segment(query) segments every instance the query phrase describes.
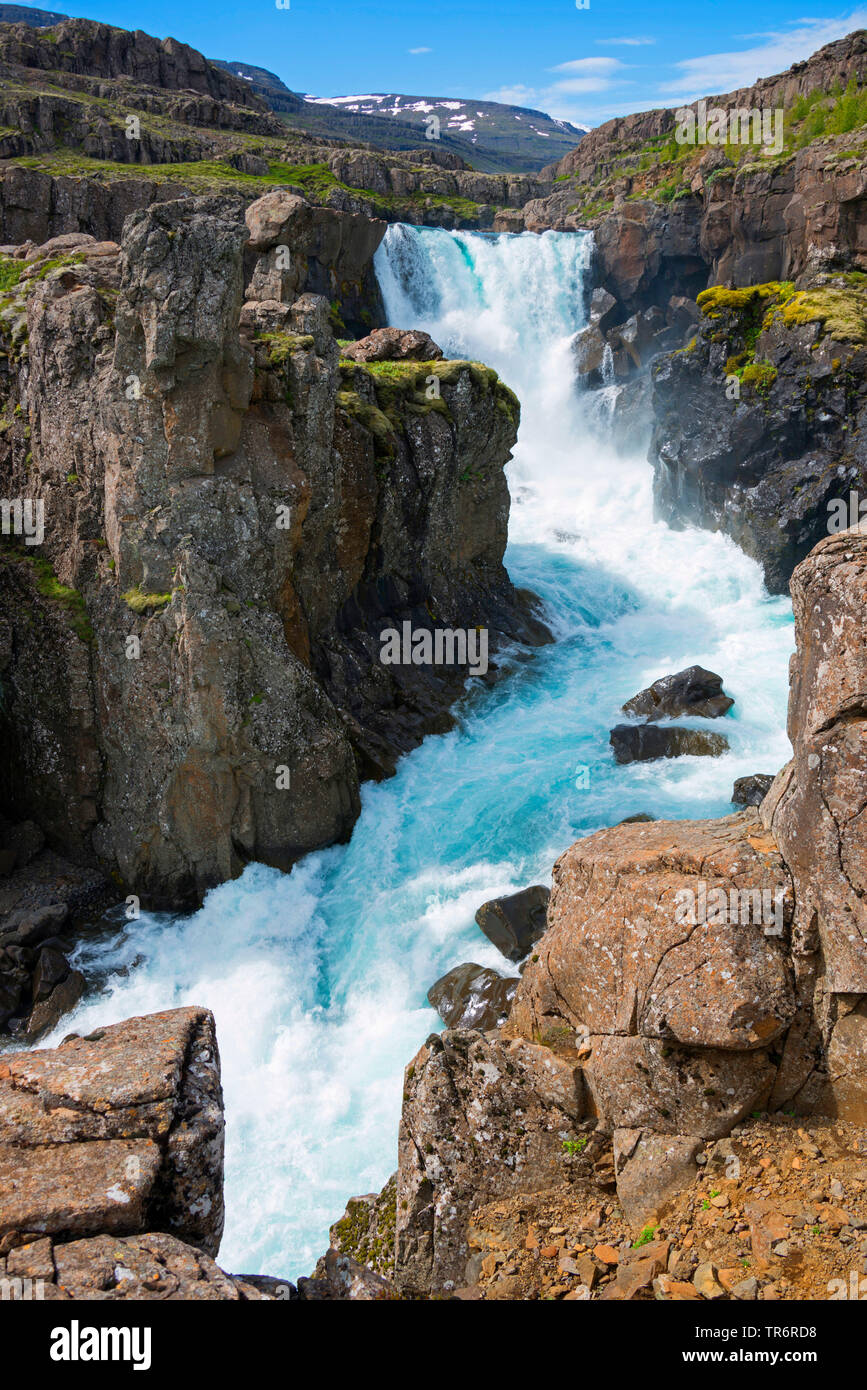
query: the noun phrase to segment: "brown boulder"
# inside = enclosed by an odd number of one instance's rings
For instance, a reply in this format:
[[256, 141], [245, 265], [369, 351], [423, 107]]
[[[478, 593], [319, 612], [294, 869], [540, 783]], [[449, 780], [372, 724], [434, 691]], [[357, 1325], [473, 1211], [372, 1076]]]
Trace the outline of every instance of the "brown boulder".
[[[580, 840], [556, 862], [547, 930], [521, 980], [510, 1018], [510, 1030], [529, 1036], [546, 1026], [552, 1013], [593, 1035], [645, 1036], [683, 1045], [739, 1050], [759, 1049], [785, 1029], [794, 1011], [792, 989], [778, 937], [764, 934], [777, 928], [773, 915], [778, 903], [782, 918], [791, 908], [791, 885], [775, 845], [752, 810], [716, 821], [656, 822], [622, 825]], [[723, 909], [720, 922], [714, 922], [713, 904]]]
[[56, 1049], [0, 1055], [0, 1235], [17, 1230], [62, 1237], [167, 1231], [215, 1255], [223, 1229], [223, 1119], [218, 1056], [212, 1014], [193, 1007], [128, 1020], [83, 1039], [75, 1036]]
[[444, 355], [442, 351], [426, 332], [419, 330], [401, 330], [390, 326], [376, 329], [365, 337], [342, 348], [342, 355], [357, 362], [412, 360], [423, 361], [441, 360]]
[[563, 1141], [585, 1110], [580, 1069], [545, 1047], [518, 1039], [509, 1045], [473, 1031], [449, 1031], [430, 1037], [407, 1070], [400, 1133], [396, 1212], [395, 1283], [401, 1290], [420, 1292], [447, 1290], [464, 1285], [468, 1257], [467, 1224], [472, 1210], [493, 1196], [546, 1189], [562, 1178]]

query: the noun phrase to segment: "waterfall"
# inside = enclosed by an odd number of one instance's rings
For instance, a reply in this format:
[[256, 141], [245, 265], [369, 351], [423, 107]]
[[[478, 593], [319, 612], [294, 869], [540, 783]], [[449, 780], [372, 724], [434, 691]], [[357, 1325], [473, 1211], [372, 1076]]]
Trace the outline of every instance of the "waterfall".
[[[585, 402], [574, 387], [570, 342], [583, 320], [591, 239], [584, 234], [491, 235], [394, 226], [377, 252], [376, 267], [390, 322], [401, 328], [424, 327], [446, 351], [493, 364], [522, 400], [522, 424], [508, 473], [512, 502], [507, 566], [514, 581], [541, 594], [557, 638], [493, 687], [473, 692], [452, 732], [425, 740], [385, 783], [364, 785], [362, 814], [349, 844], [310, 855], [287, 876], [258, 864], [210, 893], [199, 911], [185, 918], [146, 913], [80, 945], [74, 961], [96, 983], [72, 1019], [63, 1019], [52, 1041], [137, 1014], [196, 1002], [216, 1013], [226, 1108], [226, 1232], [219, 1262], [234, 1272], [310, 1273], [348, 1196], [379, 1188], [396, 1166], [403, 1069], [437, 1021], [425, 991], [444, 972], [465, 960], [515, 973], [473, 924], [474, 911], [486, 898], [548, 879], [554, 859], [575, 839], [641, 810], [667, 818], [725, 815], [734, 776], [779, 768], [790, 754], [784, 728], [792, 618], [787, 600], [767, 597], [757, 566], [721, 535], [671, 531], [652, 520], [650, 467], [643, 457], [620, 457], [588, 429]], [[694, 662], [719, 670], [737, 704], [725, 723], [733, 751], [725, 757], [616, 766], [607, 738], [623, 701], [655, 677]]]

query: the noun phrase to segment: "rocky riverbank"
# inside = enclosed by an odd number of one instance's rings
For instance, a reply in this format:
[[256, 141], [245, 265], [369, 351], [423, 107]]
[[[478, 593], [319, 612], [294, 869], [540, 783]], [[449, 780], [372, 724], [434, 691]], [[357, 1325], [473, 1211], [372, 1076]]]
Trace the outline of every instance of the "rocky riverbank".
[[[794, 755], [760, 806], [717, 821], [627, 823], [579, 841], [556, 863], [545, 934], [534, 944], [503, 1027], [458, 1029], [431, 1036], [406, 1070], [397, 1173], [378, 1198], [357, 1198], [331, 1232], [334, 1248], [367, 1263], [407, 1296], [453, 1293], [466, 1298], [733, 1298], [828, 1297], [827, 1284], [860, 1258], [867, 1133], [864, 916], [859, 883], [865, 858], [858, 772], [865, 758], [865, 665], [860, 623], [867, 581], [867, 532], [860, 530], [824, 540], [797, 569], [793, 582], [797, 633], [788, 722]], [[841, 1164], [822, 1172], [811, 1161], [833, 1159]]]

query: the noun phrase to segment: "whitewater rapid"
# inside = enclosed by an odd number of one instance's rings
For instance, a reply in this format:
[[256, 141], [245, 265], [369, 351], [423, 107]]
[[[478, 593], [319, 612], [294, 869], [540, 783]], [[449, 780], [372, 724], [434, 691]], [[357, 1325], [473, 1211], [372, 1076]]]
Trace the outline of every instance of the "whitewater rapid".
[[[641, 450], [622, 458], [591, 429], [586, 405], [574, 390], [569, 343], [583, 319], [591, 240], [582, 234], [500, 235], [390, 227], [375, 261], [390, 324], [426, 328], [447, 352], [493, 365], [522, 400], [521, 435], [508, 471], [512, 505], [507, 565], [513, 581], [541, 594], [558, 641], [521, 663], [495, 687], [471, 689], [453, 732], [432, 738], [402, 761], [393, 780], [362, 788], [363, 811], [350, 843], [308, 857], [287, 876], [257, 864], [209, 894], [201, 910], [183, 919], [148, 914], [81, 944], [74, 959], [96, 986], [49, 1042], [136, 1014], [196, 1002], [216, 1013], [226, 1107], [226, 1231], [219, 1262], [232, 1272], [309, 1273], [349, 1195], [378, 1189], [395, 1168], [403, 1067], [439, 1020], [424, 998], [432, 981], [463, 960], [511, 970], [473, 924], [474, 911], [488, 896], [549, 880], [553, 859], [577, 837], [642, 810], [665, 818], [727, 814], [732, 783], [738, 774], [777, 770], [790, 754], [784, 723], [792, 629], [789, 603], [766, 595], [758, 568], [724, 537], [697, 531], [673, 532], [652, 520], [651, 471]], [[723, 725], [733, 748], [727, 757], [615, 767], [606, 740], [623, 701], [656, 676], [696, 662], [720, 672], [737, 703]]]

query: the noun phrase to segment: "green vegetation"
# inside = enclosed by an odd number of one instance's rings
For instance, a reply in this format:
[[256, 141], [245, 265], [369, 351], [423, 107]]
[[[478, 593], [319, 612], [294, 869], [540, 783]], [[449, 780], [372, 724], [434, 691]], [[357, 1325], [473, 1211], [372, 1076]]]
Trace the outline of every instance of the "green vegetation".
[[721, 323], [720, 331], [713, 335], [713, 341], [722, 341], [738, 349], [729, 354], [725, 366], [726, 376], [735, 376], [762, 397], [767, 397], [779, 374], [774, 363], [757, 357], [757, 345], [761, 333], [770, 326], [775, 314], [783, 312], [796, 294], [793, 282], [775, 282], [739, 288], [716, 286], [701, 292], [696, 300], [705, 318]]
[[0, 292], [4, 292], [12, 289], [18, 284], [25, 265], [25, 261], [3, 255], [0, 259]]
[[73, 630], [81, 641], [89, 643], [94, 642], [94, 632], [89, 619], [83, 597], [76, 589], [59, 581], [50, 562], [43, 557], [21, 552], [16, 549], [14, 552], [7, 551], [7, 559], [27, 564], [32, 570], [37, 591], [41, 596], [66, 612]]
[[753, 386], [759, 395], [766, 397], [777, 378], [778, 372], [774, 365], [765, 361], [747, 364], [739, 375], [743, 384]]
[[153, 592], [145, 592], [137, 585], [124, 593], [122, 597], [129, 608], [134, 612], [140, 614], [162, 608], [172, 601], [172, 592], [162, 594]]
[[345, 1215], [333, 1228], [333, 1242], [342, 1253], [349, 1255], [359, 1263], [387, 1276], [393, 1272], [395, 1230], [396, 1222], [396, 1174], [373, 1201], [353, 1198], [348, 1202]]
[[563, 1151], [570, 1156], [574, 1156], [582, 1153], [587, 1145], [587, 1138], [583, 1136], [574, 1140], [563, 1140], [562, 1145]]
[[312, 335], [281, 332], [270, 332], [257, 335], [257, 341], [266, 344], [269, 363], [275, 366], [285, 365], [294, 352], [312, 349], [315, 345]]
[[[469, 371], [477, 387], [494, 394], [496, 408], [516, 427], [520, 414], [520, 406], [516, 396], [499, 378], [494, 370], [480, 363], [461, 360], [447, 361], [391, 361], [356, 363], [350, 359], [341, 359], [340, 365], [345, 389], [338, 394], [338, 403], [374, 434], [380, 452], [393, 455], [396, 435], [404, 429], [407, 415], [441, 414], [451, 420], [449, 408], [439, 389], [433, 390], [432, 377], [440, 385], [456, 385], [462, 373]], [[372, 380], [376, 401], [375, 406], [358, 391], [359, 373]]]
[[369, 203], [373, 214], [393, 217], [415, 209], [451, 208], [460, 222], [478, 220], [480, 203], [462, 197], [418, 191], [400, 196], [352, 186], [339, 181], [326, 163], [293, 164], [269, 159], [267, 174], [246, 174], [220, 158], [160, 164], [130, 164], [92, 158], [73, 148], [59, 147], [53, 151], [16, 158], [15, 164], [57, 175], [112, 179], [144, 178], [157, 182], [179, 182], [197, 191], [231, 188], [265, 192], [276, 186], [289, 186], [314, 202], [324, 202], [331, 189], [339, 189]]
[[718, 319], [726, 312], [762, 319], [764, 301], [772, 300], [778, 303], [784, 303], [794, 292], [793, 282], [769, 282], [764, 284], [737, 289], [715, 286], [701, 292], [697, 297], [697, 304], [706, 317]]
[[829, 285], [811, 290], [794, 292], [779, 308], [779, 315], [787, 326], [793, 326], [816, 322], [822, 325], [823, 332], [835, 340], [863, 344], [867, 343], [867, 297], [861, 284], [852, 285], [851, 280], [845, 289]]
[[640, 1248], [647, 1244], [651, 1243], [654, 1239], [657, 1226], [653, 1224], [644, 1225], [644, 1227], [637, 1238], [633, 1243], [631, 1248], [636, 1249]]
[[394, 458], [396, 451], [396, 427], [385, 413], [372, 403], [363, 399], [354, 389], [343, 389], [337, 393], [337, 407], [356, 420], [373, 435], [375, 456], [387, 459]]
[[819, 88], [797, 99], [785, 116], [786, 145], [791, 148], [801, 148], [818, 138], [846, 134], [867, 125], [867, 86], [859, 85], [853, 74], [844, 90], [838, 83], [828, 93]]

